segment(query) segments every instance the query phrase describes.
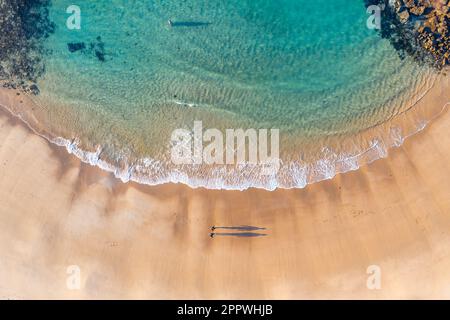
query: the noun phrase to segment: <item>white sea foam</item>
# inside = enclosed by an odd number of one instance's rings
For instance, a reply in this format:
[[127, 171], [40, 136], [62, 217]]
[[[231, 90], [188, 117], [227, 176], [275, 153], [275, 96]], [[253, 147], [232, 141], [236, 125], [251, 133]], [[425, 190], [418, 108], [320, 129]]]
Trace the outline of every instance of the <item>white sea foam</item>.
[[203, 188], [219, 190], [245, 190], [251, 188], [259, 188], [271, 191], [278, 188], [282, 189], [303, 188], [309, 184], [334, 178], [338, 174], [359, 169], [362, 165], [370, 163], [378, 159], [387, 157], [389, 149], [401, 146], [407, 138], [424, 129], [430, 121], [446, 110], [449, 103], [447, 103], [438, 114], [431, 119], [426, 120], [422, 119], [416, 121], [415, 129], [405, 134], [401, 127], [391, 127], [387, 135], [384, 139], [380, 136], [372, 139], [368, 148], [360, 152], [349, 153], [337, 152], [328, 146], [322, 149], [322, 157], [312, 163], [307, 164], [294, 161], [281, 163], [281, 167], [276, 175], [268, 176], [261, 173], [262, 168], [254, 164], [245, 164], [235, 168], [216, 166], [208, 168], [206, 176], [204, 172], [204, 167], [197, 166], [168, 167], [167, 163], [156, 159], [146, 158], [130, 161], [127, 153], [115, 154], [114, 162], [122, 164], [121, 166], [113, 165], [111, 160], [102, 159], [103, 149], [99, 146], [93, 151], [87, 151], [80, 148], [80, 139], [74, 139], [70, 140], [60, 137], [51, 138], [36, 131], [21, 114], [14, 114], [4, 105], [0, 105], [22, 120], [30, 128], [36, 133], [54, 144], [65, 148], [67, 152], [76, 156], [83, 162], [92, 166], [96, 166], [106, 171], [113, 173], [115, 177], [126, 183], [130, 181], [148, 185], [157, 185], [169, 183], [179, 183], [187, 185], [193, 188]]
[[[132, 181], [148, 185], [156, 185], [168, 183], [180, 183], [195, 188], [203, 187], [208, 189], [225, 190], [245, 190], [251, 188], [259, 188], [272, 191], [278, 188], [288, 189], [293, 188], [303, 188], [309, 184], [334, 178], [338, 174], [359, 169], [361, 165], [372, 162], [378, 159], [387, 157], [389, 148], [401, 146], [405, 139], [413, 134], [402, 136], [400, 128], [392, 128], [390, 135], [392, 142], [388, 146], [383, 140], [377, 139], [372, 140], [369, 149], [357, 154], [336, 154], [329, 147], [323, 151], [326, 157], [311, 164], [290, 163], [282, 166], [278, 174], [268, 178], [258, 174], [258, 169], [251, 165], [245, 165], [230, 171], [222, 167], [212, 167], [206, 176], [195, 175], [196, 169], [186, 170], [173, 167], [170, 171], [164, 170], [165, 164], [157, 160], [147, 158], [141, 159], [123, 169], [118, 168], [105, 161], [100, 159], [101, 147], [95, 152], [89, 152], [79, 149], [77, 141], [71, 141], [60, 138], [51, 140], [56, 144], [65, 147], [69, 153], [74, 154], [84, 162], [99, 167], [104, 170], [111, 172], [119, 179], [124, 182]], [[415, 132], [423, 130], [428, 122], [421, 121]], [[360, 160], [367, 155], [365, 162]], [[187, 174], [190, 170], [193, 174]]]

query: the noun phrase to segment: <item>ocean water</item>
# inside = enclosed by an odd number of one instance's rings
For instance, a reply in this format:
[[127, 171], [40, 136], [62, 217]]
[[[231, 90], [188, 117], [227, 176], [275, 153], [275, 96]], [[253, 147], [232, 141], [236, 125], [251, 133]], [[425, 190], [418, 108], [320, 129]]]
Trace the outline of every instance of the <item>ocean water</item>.
[[[273, 189], [277, 187], [303, 187], [309, 183], [333, 177], [336, 173], [357, 169], [360, 165], [384, 156], [391, 145], [403, 140], [402, 128], [389, 128], [390, 132], [372, 131], [405, 112], [433, 85], [434, 71], [406, 57], [402, 58], [389, 42], [367, 26], [368, 14], [363, 0], [278, 0], [232, 0], [136, 1], [116, 0], [76, 1], [81, 17], [80, 29], [69, 29], [66, 23], [71, 14], [65, 11], [74, 1], [56, 0], [49, 8], [49, 17], [55, 26], [55, 32], [44, 40], [45, 73], [37, 80], [40, 94], [32, 98], [38, 107], [33, 113], [55, 142], [66, 147], [85, 161], [112, 171], [124, 181], [132, 180], [149, 184], [180, 182], [196, 187], [239, 189], [254, 187]], [[259, 169], [251, 165], [174, 165], [170, 158], [171, 134], [177, 128], [193, 129], [194, 121], [202, 121], [204, 128], [216, 128], [224, 132], [228, 128], [280, 129], [280, 171], [270, 175], [262, 175]], [[82, 49], [71, 52], [68, 44], [76, 44]]]

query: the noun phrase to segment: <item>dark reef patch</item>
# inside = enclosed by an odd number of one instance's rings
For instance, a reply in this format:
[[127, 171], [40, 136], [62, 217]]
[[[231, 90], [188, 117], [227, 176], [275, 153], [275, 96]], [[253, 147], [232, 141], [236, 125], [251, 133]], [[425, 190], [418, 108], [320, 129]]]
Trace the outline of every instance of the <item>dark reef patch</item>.
[[5, 88], [19, 89], [36, 95], [40, 93], [36, 81], [45, 71], [45, 67], [42, 56], [45, 52], [42, 41], [54, 32], [55, 26], [49, 19], [49, 11], [48, 9], [51, 4], [51, 0], [0, 0], [0, 84]]
[[449, 29], [450, 19], [449, 0], [364, 0], [366, 6], [378, 5], [381, 9], [381, 25], [380, 33], [383, 38], [389, 39], [394, 48], [397, 49], [402, 58], [406, 55], [412, 56], [417, 61], [429, 64], [440, 69], [450, 64], [450, 34]]
[[98, 36], [95, 41], [91, 42], [90, 41], [89, 48], [87, 48], [85, 43], [84, 42], [72, 43], [68, 43], [68, 50], [72, 53], [79, 51], [80, 51], [84, 54], [91, 54], [99, 60], [99, 61], [104, 62], [106, 61], [105, 45], [100, 36]]
[[96, 39], [96, 42], [92, 42], [90, 45], [91, 50], [92, 50], [99, 61], [104, 62], [106, 61], [105, 56], [105, 46], [100, 36], [99, 35]]
[[86, 46], [84, 42], [80, 42], [78, 43], [68, 43], [68, 47], [69, 51], [73, 53], [74, 52], [81, 50], [83, 50], [87, 47]]

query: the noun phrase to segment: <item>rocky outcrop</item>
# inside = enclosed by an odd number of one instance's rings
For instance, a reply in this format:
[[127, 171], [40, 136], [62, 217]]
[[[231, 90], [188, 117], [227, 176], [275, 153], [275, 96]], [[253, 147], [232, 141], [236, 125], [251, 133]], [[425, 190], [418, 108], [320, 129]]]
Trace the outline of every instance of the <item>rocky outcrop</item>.
[[416, 59], [427, 62], [438, 68], [450, 65], [450, 0], [365, 0], [366, 5], [378, 5], [383, 6], [382, 15], [382, 25], [381, 32], [382, 36], [389, 38], [395, 47], [404, 54], [404, 53], [412, 55]]
[[0, 0], [0, 85], [6, 88], [20, 89], [33, 94], [38, 94], [39, 90], [36, 84], [37, 79], [42, 75], [45, 69], [42, 57], [44, 49], [41, 41], [54, 31], [54, 25], [48, 20], [48, 7], [50, 4], [50, 0]]

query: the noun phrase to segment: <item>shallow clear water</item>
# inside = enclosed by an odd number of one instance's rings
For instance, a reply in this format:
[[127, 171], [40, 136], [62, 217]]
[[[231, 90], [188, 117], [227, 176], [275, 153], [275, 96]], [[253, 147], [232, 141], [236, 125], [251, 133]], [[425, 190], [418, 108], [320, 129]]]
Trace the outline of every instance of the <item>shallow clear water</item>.
[[[301, 0], [260, 0], [112, 1], [76, 1], [81, 10], [81, 30], [69, 30], [66, 26], [66, 9], [72, 1], [57, 0], [50, 9], [50, 18], [56, 23], [56, 32], [46, 40], [46, 73], [39, 83], [41, 94], [35, 98], [45, 116], [40, 121], [54, 134], [70, 141], [78, 140], [68, 147], [87, 161], [112, 169], [125, 180], [131, 179], [152, 184], [173, 181], [214, 188], [278, 187], [300, 187], [343, 170], [352, 169], [359, 163], [352, 164], [346, 169], [336, 169], [336, 162], [360, 153], [371, 144], [356, 135], [386, 121], [410, 107], [413, 93], [426, 92], [432, 72], [408, 59], [401, 60], [388, 41], [366, 26], [368, 15], [362, 0], [311, 1]], [[244, 171], [228, 167], [178, 167], [170, 162], [169, 148], [171, 132], [177, 128], [192, 128], [194, 120], [202, 120], [205, 128], [279, 128], [281, 137], [282, 170], [275, 176], [263, 178], [253, 170]], [[84, 42], [87, 49], [75, 52], [68, 51], [68, 43]], [[103, 45], [104, 62], [95, 54]], [[171, 28], [166, 21], [170, 18], [174, 22]], [[75, 149], [90, 150], [90, 154]], [[347, 142], [339, 146], [341, 138]]]

